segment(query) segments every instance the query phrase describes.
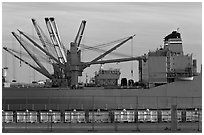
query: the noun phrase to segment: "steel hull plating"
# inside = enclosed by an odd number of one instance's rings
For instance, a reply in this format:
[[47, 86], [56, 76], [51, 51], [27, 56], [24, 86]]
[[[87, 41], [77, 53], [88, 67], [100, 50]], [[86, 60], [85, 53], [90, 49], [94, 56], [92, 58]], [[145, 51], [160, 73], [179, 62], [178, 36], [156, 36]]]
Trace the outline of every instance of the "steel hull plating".
[[173, 104], [178, 104], [179, 107], [191, 107], [202, 106], [202, 100], [201, 102], [202, 94], [202, 76], [200, 75], [195, 77], [193, 81], [180, 81], [172, 83], [149, 89], [113, 89], [93, 88], [89, 88], [79, 89], [73, 90], [65, 88], [3, 88], [2, 96], [3, 98], [3, 109], [8, 109], [12, 110], [21, 109], [58, 109], [62, 110], [67, 109], [90, 109], [94, 106], [96, 108], [108, 108], [112, 109], [123, 108], [133, 108], [137, 107], [146, 108], [158, 108], [156, 107], [164, 108], [169, 107]]

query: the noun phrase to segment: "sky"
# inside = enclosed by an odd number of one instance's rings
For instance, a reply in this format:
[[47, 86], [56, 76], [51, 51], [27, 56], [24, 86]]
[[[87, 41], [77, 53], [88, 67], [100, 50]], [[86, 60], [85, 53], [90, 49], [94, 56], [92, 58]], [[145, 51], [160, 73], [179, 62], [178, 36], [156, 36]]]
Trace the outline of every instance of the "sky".
[[[200, 66], [202, 62], [202, 2], [192, 3], [187, 2], [183, 3], [175, 2], [170, 3], [152, 2], [154, 3], [146, 2], [145, 3], [139, 2], [107, 2], [109, 3], [101, 2], [76, 2], [78, 3], [70, 2], [63, 3], [61, 2], [35, 2], [37, 3], [29, 2], [30, 3], [20, 2], [16, 3], [12, 2], [2, 2], [2, 46], [4, 46], [18, 50], [22, 49], [17, 41], [13, 37], [11, 34], [12, 31], [17, 32], [18, 29], [35, 36], [35, 32], [31, 22], [31, 18], [35, 18], [43, 30], [47, 32], [44, 20], [45, 17], [55, 17], [62, 41], [65, 47], [69, 49], [69, 45], [74, 39], [82, 19], [87, 21], [82, 44], [93, 46], [109, 42], [136, 34], [132, 42], [130, 41], [119, 48], [116, 52], [126, 54], [131, 56], [131, 47], [134, 56], [141, 56], [149, 51], [153, 51], [163, 45], [163, 38], [178, 28], [183, 40], [184, 54], [193, 54], [193, 58], [197, 59], [198, 66], [198, 71], [200, 71]], [[11, 55], [6, 53], [2, 49], [2, 67], [7, 66], [9, 67], [8, 74], [8, 80], [16, 79], [19, 82], [30, 82], [33, 80], [39, 80], [46, 78], [34, 71], [25, 64], [20, 65], [19, 60], [14, 59]], [[104, 69], [115, 68], [120, 68], [121, 74], [121, 78], [133, 79], [137, 82], [138, 78], [138, 64], [137, 60], [132, 62], [129, 62], [113, 64], [107, 64], [103, 66]], [[89, 78], [94, 76], [94, 72], [99, 70], [100, 65], [94, 65], [84, 70], [83, 77], [79, 78], [80, 81], [84, 81], [86, 73]], [[101, 52], [85, 51], [82, 54], [82, 61], [90, 61], [101, 54]], [[109, 56], [103, 59], [119, 58], [114, 56]], [[134, 73], [132, 77], [131, 70], [133, 67]]]

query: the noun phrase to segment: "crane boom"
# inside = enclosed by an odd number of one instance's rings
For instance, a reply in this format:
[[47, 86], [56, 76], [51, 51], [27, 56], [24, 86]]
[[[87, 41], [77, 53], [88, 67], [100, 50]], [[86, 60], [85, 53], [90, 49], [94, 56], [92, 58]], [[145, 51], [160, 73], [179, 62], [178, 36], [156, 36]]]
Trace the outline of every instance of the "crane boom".
[[60, 37], [58, 28], [54, 18], [52, 17], [49, 18], [52, 24], [55, 31], [57, 37], [56, 38], [58, 39], [60, 47], [60, 49], [63, 55], [65, 55], [65, 60], [67, 56], [65, 52], [66, 52], [66, 51], [65, 47], [61, 41], [61, 38]]
[[44, 48], [48, 53], [49, 51], [47, 47], [46, 43], [43, 38], [40, 31], [40, 27], [37, 23], [35, 19], [32, 19], [32, 22], [35, 28], [37, 34]]
[[3, 49], [12, 55], [16, 58], [23, 62], [32, 68], [45, 76], [50, 79], [54, 79], [53, 78], [50, 74], [48, 74], [43, 71], [41, 71], [43, 70], [39, 68], [32, 65], [18, 56], [13, 53], [12, 51], [5, 47], [3, 47]]
[[54, 28], [53, 24], [49, 18], [45, 18], [45, 20], [47, 27], [51, 40], [54, 45], [58, 58], [61, 63], [63, 63], [67, 62], [65, 54], [60, 44], [60, 42], [57, 36], [57, 32], [58, 33]]
[[23, 42], [26, 43], [26, 42], [22, 40], [24, 39], [22, 39], [14, 32], [12, 32], [13, 36], [17, 39], [20, 44], [30, 56], [36, 63], [41, 69], [45, 74], [49, 74], [49, 73], [46, 69], [34, 55], [25, 47], [25, 43], [24, 45]]
[[38, 36], [45, 50], [50, 53], [55, 57], [57, 58], [54, 46], [53, 45], [45, 34], [44, 32], [38, 24], [36, 20], [34, 19], [32, 19], [32, 21]]
[[[45, 50], [49, 53], [50, 53], [50, 52], [47, 45], [48, 41], [47, 37], [44, 37], [43, 39], [43, 35], [44, 33], [38, 24], [35, 19], [31, 19], [34, 27], [39, 38]], [[49, 57], [49, 61], [52, 63], [56, 62], [52, 60], [54, 59], [51, 59], [49, 55], [45, 54]]]
[[129, 58], [122, 58], [118, 59], [104, 60], [100, 61], [90, 62], [82, 63], [82, 65], [91, 66], [89, 65], [99, 64], [114, 63], [126, 62], [127, 61], [138, 60], [145, 59], [142, 57], [131, 57]]
[[115, 50], [119, 47], [125, 43], [129, 40], [133, 38], [135, 35], [131, 36], [125, 40], [115, 46], [106, 52], [99, 56], [90, 62], [95, 62], [99, 60], [100, 59], [101, 59], [107, 55], [108, 54]]
[[31, 42], [33, 43], [33, 45], [37, 47], [42, 51], [48, 56], [52, 59], [63, 67], [63, 64], [57, 59], [53, 56], [51, 55], [53, 54], [51, 54], [45, 50], [33, 40], [27, 35], [23, 32], [19, 30], [18, 30], [20, 34], [21, 34], [25, 37]]
[[75, 39], [74, 42], [77, 46], [78, 48], [79, 46], [81, 41], [84, 31], [86, 23], [86, 22], [87, 21], [83, 20], [82, 21], [77, 34]]

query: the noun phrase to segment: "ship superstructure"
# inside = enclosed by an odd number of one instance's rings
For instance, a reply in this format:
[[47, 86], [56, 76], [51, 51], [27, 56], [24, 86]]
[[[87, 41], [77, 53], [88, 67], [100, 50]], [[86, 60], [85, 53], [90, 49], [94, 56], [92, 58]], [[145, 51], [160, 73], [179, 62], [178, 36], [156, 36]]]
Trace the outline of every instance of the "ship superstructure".
[[95, 85], [98, 86], [118, 86], [118, 81], [121, 73], [119, 69], [109, 69], [107, 70], [101, 69], [97, 72], [95, 72]]
[[177, 31], [173, 31], [171, 34], [167, 35], [164, 39], [164, 44], [162, 48], [155, 50], [157, 51], [150, 51], [146, 56], [147, 59], [145, 61], [143, 60], [139, 61], [139, 81], [142, 82], [148, 86], [155, 86], [159, 85], [173, 82], [179, 80], [191, 80], [193, 79], [193, 75], [196, 75], [197, 71], [196, 60], [191, 57], [193, 56], [188, 54], [186, 55], [184, 54], [183, 49], [181, 34]]

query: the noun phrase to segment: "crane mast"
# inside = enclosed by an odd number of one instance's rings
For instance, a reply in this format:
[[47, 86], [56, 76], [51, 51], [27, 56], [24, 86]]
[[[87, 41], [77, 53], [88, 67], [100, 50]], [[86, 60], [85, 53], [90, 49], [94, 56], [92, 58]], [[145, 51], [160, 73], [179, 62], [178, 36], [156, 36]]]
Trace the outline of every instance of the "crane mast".
[[84, 31], [86, 23], [86, 22], [84, 19], [81, 23], [81, 24], [78, 31], [75, 39], [73, 43], [72, 41], [70, 44], [70, 53], [68, 53], [68, 58], [70, 58], [70, 61], [68, 61], [68, 67], [70, 71], [71, 81], [71, 86], [74, 87], [78, 84], [78, 76], [82, 76], [82, 72], [83, 72], [82, 66], [80, 66], [81, 60], [81, 50], [79, 50], [79, 45], [80, 47], [81, 40], [83, 36]]

